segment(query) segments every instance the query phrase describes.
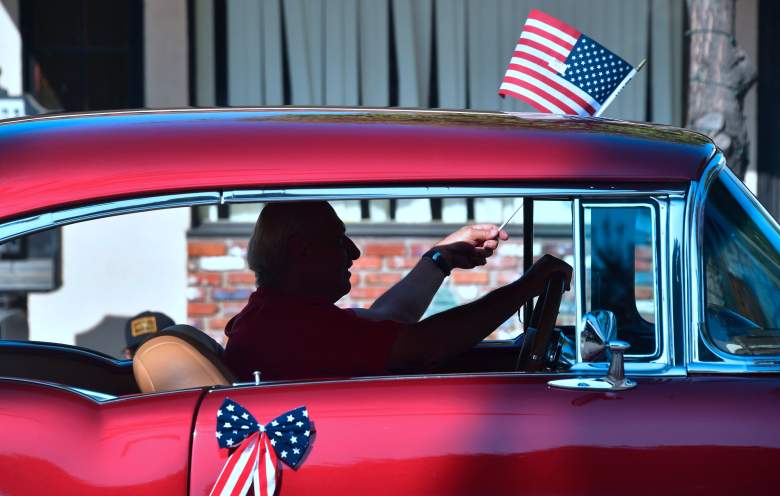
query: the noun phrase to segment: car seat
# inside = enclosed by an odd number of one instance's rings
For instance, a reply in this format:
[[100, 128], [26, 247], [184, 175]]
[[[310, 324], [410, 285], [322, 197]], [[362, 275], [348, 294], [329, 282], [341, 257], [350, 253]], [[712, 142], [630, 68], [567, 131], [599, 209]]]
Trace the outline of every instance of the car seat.
[[141, 393], [147, 393], [216, 385], [230, 386], [236, 379], [221, 361], [223, 349], [215, 340], [196, 328], [188, 325], [173, 325], [159, 332], [140, 346], [133, 359], [133, 372]]

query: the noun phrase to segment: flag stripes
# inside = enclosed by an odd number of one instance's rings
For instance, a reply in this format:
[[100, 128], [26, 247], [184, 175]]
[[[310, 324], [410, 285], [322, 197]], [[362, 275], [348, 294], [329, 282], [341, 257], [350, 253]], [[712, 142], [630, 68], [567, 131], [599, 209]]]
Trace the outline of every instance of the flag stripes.
[[588, 116], [598, 114], [602, 106], [631, 68], [627, 63], [572, 27], [538, 10], [532, 10], [517, 42], [511, 61], [499, 89], [499, 94], [512, 96], [528, 103], [539, 111]]

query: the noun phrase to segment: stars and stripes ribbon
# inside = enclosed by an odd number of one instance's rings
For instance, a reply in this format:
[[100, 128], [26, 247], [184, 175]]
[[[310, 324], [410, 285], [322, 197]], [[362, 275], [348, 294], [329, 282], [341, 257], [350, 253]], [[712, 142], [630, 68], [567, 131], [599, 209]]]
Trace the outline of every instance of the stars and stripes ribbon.
[[575, 28], [539, 10], [532, 10], [528, 17], [499, 90], [500, 96], [509, 95], [524, 101], [540, 111], [561, 114], [589, 116], [600, 115], [623, 86], [636, 74], [636, 70], [627, 62]]
[[229, 457], [209, 495], [230, 496], [242, 496], [249, 491], [250, 486], [254, 487], [254, 496], [271, 496], [275, 493], [281, 461], [295, 470], [298, 467], [310, 445], [311, 437], [314, 431], [306, 408], [302, 406], [281, 415], [265, 425], [260, 425], [248, 411], [233, 400], [225, 399], [217, 412], [217, 424], [216, 435], [219, 447], [228, 449], [237, 448]]

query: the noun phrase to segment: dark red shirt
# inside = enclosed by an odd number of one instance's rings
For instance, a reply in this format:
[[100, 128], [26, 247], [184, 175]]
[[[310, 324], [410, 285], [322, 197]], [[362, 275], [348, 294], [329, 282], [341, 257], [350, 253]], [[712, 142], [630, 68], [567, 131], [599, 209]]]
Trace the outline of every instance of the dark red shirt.
[[357, 316], [352, 310], [338, 308], [333, 304], [288, 294], [261, 287], [251, 295], [245, 308], [228, 323], [225, 332], [229, 338], [224, 355], [224, 361], [240, 380], [251, 380], [253, 371], [260, 371], [262, 380], [297, 379], [381, 374], [385, 372], [389, 353], [401, 327], [399, 323], [392, 321], [374, 321]]

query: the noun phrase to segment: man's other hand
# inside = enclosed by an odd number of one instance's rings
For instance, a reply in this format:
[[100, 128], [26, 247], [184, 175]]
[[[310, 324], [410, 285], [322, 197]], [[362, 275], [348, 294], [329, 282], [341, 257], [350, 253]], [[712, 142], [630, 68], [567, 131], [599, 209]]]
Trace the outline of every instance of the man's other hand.
[[510, 238], [507, 232], [503, 230], [499, 231], [498, 227], [493, 224], [475, 224], [462, 227], [445, 238], [436, 245], [449, 264], [454, 268], [469, 269], [479, 265], [484, 265], [498, 245], [500, 241]]
[[573, 270], [569, 264], [549, 254], [545, 254], [532, 265], [529, 269], [521, 278], [529, 283], [529, 288], [534, 296], [541, 294], [544, 290], [545, 284], [552, 274], [558, 272], [563, 274], [565, 278], [565, 290], [570, 290]]

